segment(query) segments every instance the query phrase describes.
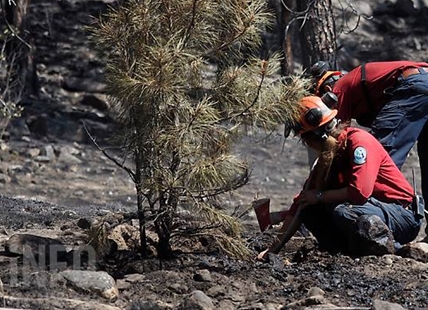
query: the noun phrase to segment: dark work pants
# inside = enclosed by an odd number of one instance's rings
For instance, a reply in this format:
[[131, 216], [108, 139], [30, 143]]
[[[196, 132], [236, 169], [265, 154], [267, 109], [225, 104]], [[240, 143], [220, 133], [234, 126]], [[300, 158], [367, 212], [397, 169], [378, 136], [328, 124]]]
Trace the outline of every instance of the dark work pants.
[[345, 253], [349, 250], [348, 240], [355, 231], [356, 227], [355, 223], [359, 216], [364, 215], [377, 215], [388, 226], [394, 237], [397, 249], [402, 245], [412, 241], [417, 237], [423, 220], [416, 220], [412, 211], [406, 210], [399, 204], [381, 202], [371, 197], [364, 205], [358, 205], [342, 204], [335, 206], [331, 205], [323, 206], [322, 205], [309, 207], [303, 211], [302, 216], [303, 223], [311, 232], [317, 240], [322, 249], [332, 252], [336, 252], [340, 251]]
[[338, 225], [333, 221], [333, 211], [336, 206], [330, 205], [317, 205], [313, 206], [310, 206], [303, 210], [301, 215], [302, 217], [302, 221], [305, 226], [314, 236], [317, 239], [320, 249], [335, 253], [340, 252], [346, 252], [347, 246], [347, 240], [342, 233], [341, 235]]
[[[395, 163], [400, 169], [404, 163], [409, 152], [416, 142], [421, 171], [421, 190], [424, 200], [428, 202], [428, 100], [428, 74], [422, 70], [420, 74], [414, 74], [404, 80], [399, 77], [398, 84], [392, 92], [392, 98], [390, 102], [386, 104], [378, 114], [371, 128], [371, 132], [380, 142], [388, 152]], [[428, 203], [425, 204], [425, 208], [428, 208]], [[428, 213], [424, 214], [428, 219]], [[413, 180], [407, 180], [412, 183]]]
[[333, 219], [342, 234], [349, 236], [349, 234], [353, 232], [354, 224], [360, 215], [377, 215], [388, 226], [394, 237], [394, 241], [400, 243], [395, 247], [397, 248], [401, 247], [398, 245], [403, 245], [412, 241], [417, 237], [423, 220], [417, 220], [414, 215], [413, 211], [405, 209], [401, 205], [394, 203], [386, 203], [370, 197], [369, 200], [363, 205], [359, 205], [341, 204], [336, 207], [333, 212]]

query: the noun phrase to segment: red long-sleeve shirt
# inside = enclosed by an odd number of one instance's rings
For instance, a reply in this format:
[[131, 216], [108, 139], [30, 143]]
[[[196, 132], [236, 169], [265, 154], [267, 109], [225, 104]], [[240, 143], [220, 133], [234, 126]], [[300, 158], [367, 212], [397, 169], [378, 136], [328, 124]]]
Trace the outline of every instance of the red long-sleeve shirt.
[[[397, 202], [407, 206], [411, 203], [414, 196], [414, 190], [400, 170], [399, 170], [381, 144], [369, 133], [362, 129], [350, 127], [344, 129], [338, 139], [340, 143], [346, 143], [345, 149], [336, 155], [334, 159], [330, 170], [329, 181], [325, 190], [330, 190], [348, 187], [348, 202], [352, 204], [361, 205], [365, 203], [371, 197], [383, 202]], [[289, 211], [290, 214], [294, 214], [297, 209], [297, 202], [299, 198], [298, 195], [294, 200], [293, 204]]]
[[404, 70], [411, 68], [428, 67], [428, 63], [422, 62], [400, 61], [392, 61], [388, 62], [371, 62], [365, 64], [367, 92], [371, 103], [367, 102], [367, 97], [363, 88], [361, 72], [361, 65], [355, 68], [340, 78], [335, 84], [332, 91], [338, 96], [338, 113], [337, 117], [343, 121], [347, 121], [352, 118], [357, 120], [360, 125], [370, 127], [377, 113], [390, 99], [390, 95], [388, 95], [386, 90], [395, 86], [397, 82], [397, 79]]

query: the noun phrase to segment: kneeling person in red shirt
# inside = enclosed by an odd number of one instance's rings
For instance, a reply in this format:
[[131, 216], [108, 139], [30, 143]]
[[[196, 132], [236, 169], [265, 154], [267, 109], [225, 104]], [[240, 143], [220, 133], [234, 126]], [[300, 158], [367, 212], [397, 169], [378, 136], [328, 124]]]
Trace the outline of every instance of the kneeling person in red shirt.
[[423, 216], [417, 216], [414, 190], [380, 143], [367, 131], [357, 128], [350, 127], [348, 123], [341, 124], [335, 117], [338, 111], [329, 109], [318, 96], [309, 96], [300, 100], [300, 118], [294, 130], [295, 135], [300, 135], [303, 142], [318, 152], [318, 159], [303, 189], [295, 199], [289, 211], [284, 213], [284, 227], [281, 229], [283, 233], [271, 247], [258, 255], [258, 259], [264, 260], [269, 252], [278, 253], [285, 244], [303, 223], [316, 238], [321, 248], [329, 251], [340, 252], [351, 255], [381, 255], [394, 252], [403, 245], [412, 241], [417, 237], [423, 220]]

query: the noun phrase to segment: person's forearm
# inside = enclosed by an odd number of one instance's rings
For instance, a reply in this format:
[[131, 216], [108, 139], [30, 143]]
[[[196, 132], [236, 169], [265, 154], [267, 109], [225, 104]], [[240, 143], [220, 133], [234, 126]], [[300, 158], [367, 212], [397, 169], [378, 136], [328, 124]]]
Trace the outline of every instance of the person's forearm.
[[288, 226], [275, 243], [269, 248], [269, 252], [277, 254], [291, 238], [296, 232], [299, 228], [302, 222], [300, 213], [302, 212], [299, 208]]
[[319, 200], [320, 203], [324, 203], [328, 204], [333, 203], [342, 203], [348, 201], [349, 201], [348, 193], [348, 189], [347, 187], [345, 188], [330, 190], [322, 191], [322, 193]]

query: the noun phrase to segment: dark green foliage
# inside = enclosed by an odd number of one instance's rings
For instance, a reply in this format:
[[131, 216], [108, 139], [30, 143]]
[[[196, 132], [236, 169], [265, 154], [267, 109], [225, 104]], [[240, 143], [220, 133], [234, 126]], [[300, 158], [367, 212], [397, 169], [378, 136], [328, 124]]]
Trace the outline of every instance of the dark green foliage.
[[[274, 130], [278, 124], [292, 121], [295, 113], [294, 103], [306, 90], [308, 82], [300, 78], [291, 79], [290, 84], [278, 81], [279, 59], [275, 56], [267, 62], [253, 57], [246, 57], [246, 62], [238, 61], [260, 47], [262, 30], [269, 26], [273, 16], [265, 10], [265, 0], [251, 1], [209, 1], [205, 0], [141, 1], [133, 0], [118, 8], [110, 11], [93, 30], [93, 39], [106, 56], [108, 90], [113, 101], [116, 114], [126, 129], [122, 140], [126, 154], [132, 158], [134, 168], [126, 168], [136, 185], [142, 234], [145, 226], [153, 222], [159, 238], [158, 256], [167, 256], [170, 252], [169, 243], [171, 239], [177, 210], [184, 208], [189, 210], [201, 220], [209, 223], [223, 233], [224, 238], [218, 238], [221, 248], [243, 258], [249, 254], [239, 240], [240, 225], [238, 221], [219, 208], [219, 196], [245, 185], [248, 180], [248, 164], [231, 152], [232, 145], [245, 133], [244, 128], [255, 126], [268, 130]], [[221, 70], [217, 70], [217, 63], [222, 63]]]

